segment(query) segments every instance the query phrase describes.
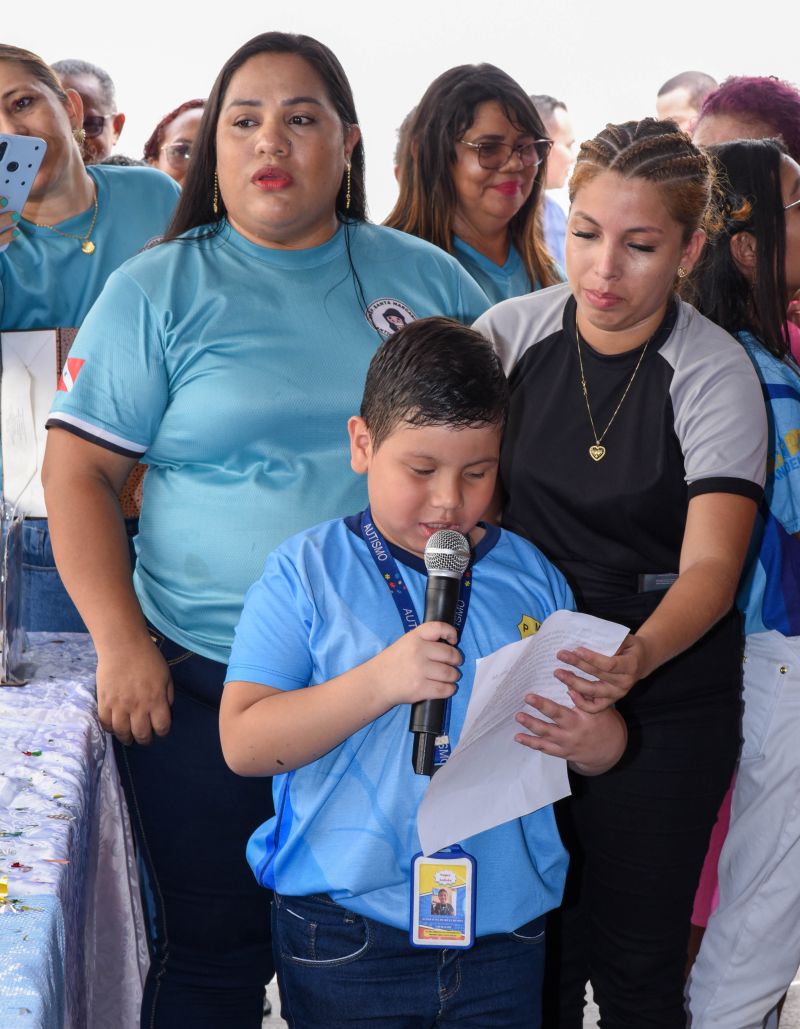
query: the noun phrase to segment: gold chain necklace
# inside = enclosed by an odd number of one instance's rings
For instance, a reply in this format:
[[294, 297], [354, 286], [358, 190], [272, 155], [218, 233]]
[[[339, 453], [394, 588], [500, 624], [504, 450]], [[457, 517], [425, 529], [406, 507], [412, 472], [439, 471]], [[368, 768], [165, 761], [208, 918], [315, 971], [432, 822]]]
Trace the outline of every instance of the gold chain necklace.
[[588, 449], [590, 457], [597, 463], [606, 455], [606, 449], [602, 442], [616, 417], [631, 387], [644, 358], [647, 349], [655, 333], [647, 339], [631, 376], [620, 399], [603, 432], [598, 436], [591, 411], [587, 385], [584, 373], [581, 350], [581, 337], [579, 332], [576, 313], [575, 326], [576, 340], [579, 362], [581, 385], [595, 442]]
[[52, 225], [36, 222], [31, 223], [38, 227], [50, 230], [63, 237], [78, 240], [81, 244], [81, 249], [84, 254], [90, 255], [94, 253], [96, 248], [95, 243], [90, 238], [95, 226], [99, 209], [96, 184], [95, 184], [93, 202], [93, 213], [88, 231], [83, 235], [66, 233], [56, 228]]

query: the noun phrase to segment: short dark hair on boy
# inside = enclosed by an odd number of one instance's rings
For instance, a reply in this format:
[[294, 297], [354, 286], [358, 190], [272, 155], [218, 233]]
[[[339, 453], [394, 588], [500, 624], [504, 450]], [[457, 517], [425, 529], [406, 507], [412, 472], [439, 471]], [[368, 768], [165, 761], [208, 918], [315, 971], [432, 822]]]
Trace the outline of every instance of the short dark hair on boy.
[[401, 422], [414, 426], [443, 425], [460, 428], [488, 425], [504, 426], [509, 402], [508, 383], [500, 361], [490, 342], [477, 332], [456, 321], [442, 317], [429, 317], [409, 323], [379, 347], [369, 365], [360, 413], [367, 424], [375, 450]]

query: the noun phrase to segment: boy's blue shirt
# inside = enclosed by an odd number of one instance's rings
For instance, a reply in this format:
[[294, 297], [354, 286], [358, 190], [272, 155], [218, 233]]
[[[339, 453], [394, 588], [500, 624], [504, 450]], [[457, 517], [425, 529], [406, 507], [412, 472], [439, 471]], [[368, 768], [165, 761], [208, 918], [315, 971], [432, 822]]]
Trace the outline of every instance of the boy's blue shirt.
[[[273, 779], [276, 816], [255, 831], [246, 854], [259, 882], [288, 896], [326, 893], [351, 910], [397, 928], [408, 928], [410, 860], [420, 847], [416, 829], [416, 812], [428, 780], [412, 772], [408, 704], [394, 707], [315, 762]], [[250, 588], [236, 633], [226, 680], [256, 682], [286, 691], [331, 680], [377, 655], [402, 635], [403, 627], [391, 594], [359, 532], [358, 517], [321, 524], [286, 541], [268, 557], [263, 576]], [[540, 622], [556, 609], [575, 607], [565, 579], [532, 544], [509, 532], [489, 526], [475, 550], [470, 608], [459, 646], [464, 656], [458, 690], [451, 702], [450, 735], [454, 745], [458, 740], [472, 688], [476, 659], [520, 638], [523, 624]], [[558, 835], [551, 807], [461, 842], [478, 862], [477, 935], [509, 932], [560, 903], [567, 858]], [[391, 546], [417, 611], [424, 611], [425, 571], [422, 559]]]

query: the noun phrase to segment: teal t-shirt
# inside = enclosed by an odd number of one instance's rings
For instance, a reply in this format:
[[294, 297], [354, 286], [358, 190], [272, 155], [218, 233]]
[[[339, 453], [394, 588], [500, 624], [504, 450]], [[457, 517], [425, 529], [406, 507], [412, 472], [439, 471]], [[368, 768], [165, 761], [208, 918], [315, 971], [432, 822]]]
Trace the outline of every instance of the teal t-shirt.
[[454, 259], [432, 245], [395, 230], [369, 224], [344, 225], [323, 246], [293, 252], [254, 245], [227, 225], [215, 237], [168, 242], [140, 255], [112, 275], [73, 345], [72, 389], [58, 393], [48, 422], [148, 464], [137, 547], [136, 590], [146, 617], [168, 637], [212, 659], [226, 662], [245, 592], [261, 572], [265, 558], [282, 541], [322, 519], [335, 518], [366, 505], [365, 481], [350, 470], [346, 419], [358, 412], [368, 363], [380, 342], [401, 323], [423, 316], [447, 315], [469, 324], [489, 306], [486, 297]]
[[[0, 331], [79, 327], [112, 272], [156, 237], [164, 234], [171, 220], [180, 192], [175, 182], [162, 172], [149, 168], [92, 165], [86, 169], [96, 184], [98, 205], [97, 218], [91, 236], [96, 251], [88, 255], [82, 252], [79, 239], [66, 237], [21, 218], [18, 225], [21, 235], [0, 256]], [[94, 213], [91, 208], [57, 225], [59, 231], [80, 237], [88, 231]]]
[[538, 286], [532, 285], [523, 261], [513, 244], [509, 246], [508, 256], [503, 266], [499, 265], [472, 247], [459, 237], [453, 235], [453, 253], [456, 258], [475, 280], [485, 293], [493, 305], [505, 300], [532, 292]]

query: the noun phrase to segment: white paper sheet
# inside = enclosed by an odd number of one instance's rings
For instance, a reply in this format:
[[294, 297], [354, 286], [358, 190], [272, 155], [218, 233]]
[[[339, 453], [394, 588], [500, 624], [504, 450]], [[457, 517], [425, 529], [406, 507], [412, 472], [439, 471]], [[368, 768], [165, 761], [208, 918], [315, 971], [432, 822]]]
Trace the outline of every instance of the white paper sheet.
[[0, 340], [2, 351], [2, 381], [0, 385], [0, 408], [2, 415], [2, 479], [5, 498], [13, 504], [19, 504], [19, 511], [27, 516], [46, 517], [43, 488], [40, 479], [47, 434], [45, 424], [56, 390], [57, 375], [56, 362], [56, 330], [32, 330], [1, 333]]
[[565, 760], [531, 750], [514, 741], [514, 736], [523, 729], [513, 716], [527, 707], [523, 698], [531, 691], [569, 707], [574, 706], [565, 686], [552, 674], [556, 667], [568, 667], [554, 657], [558, 651], [583, 646], [607, 655], [615, 653], [629, 632], [626, 627], [588, 615], [560, 610], [547, 618], [536, 634], [509, 645], [478, 661], [471, 696], [460, 739], [447, 763], [436, 772], [427, 789], [418, 812], [418, 831], [423, 851], [427, 855], [514, 818], [522, 817], [570, 793]]

